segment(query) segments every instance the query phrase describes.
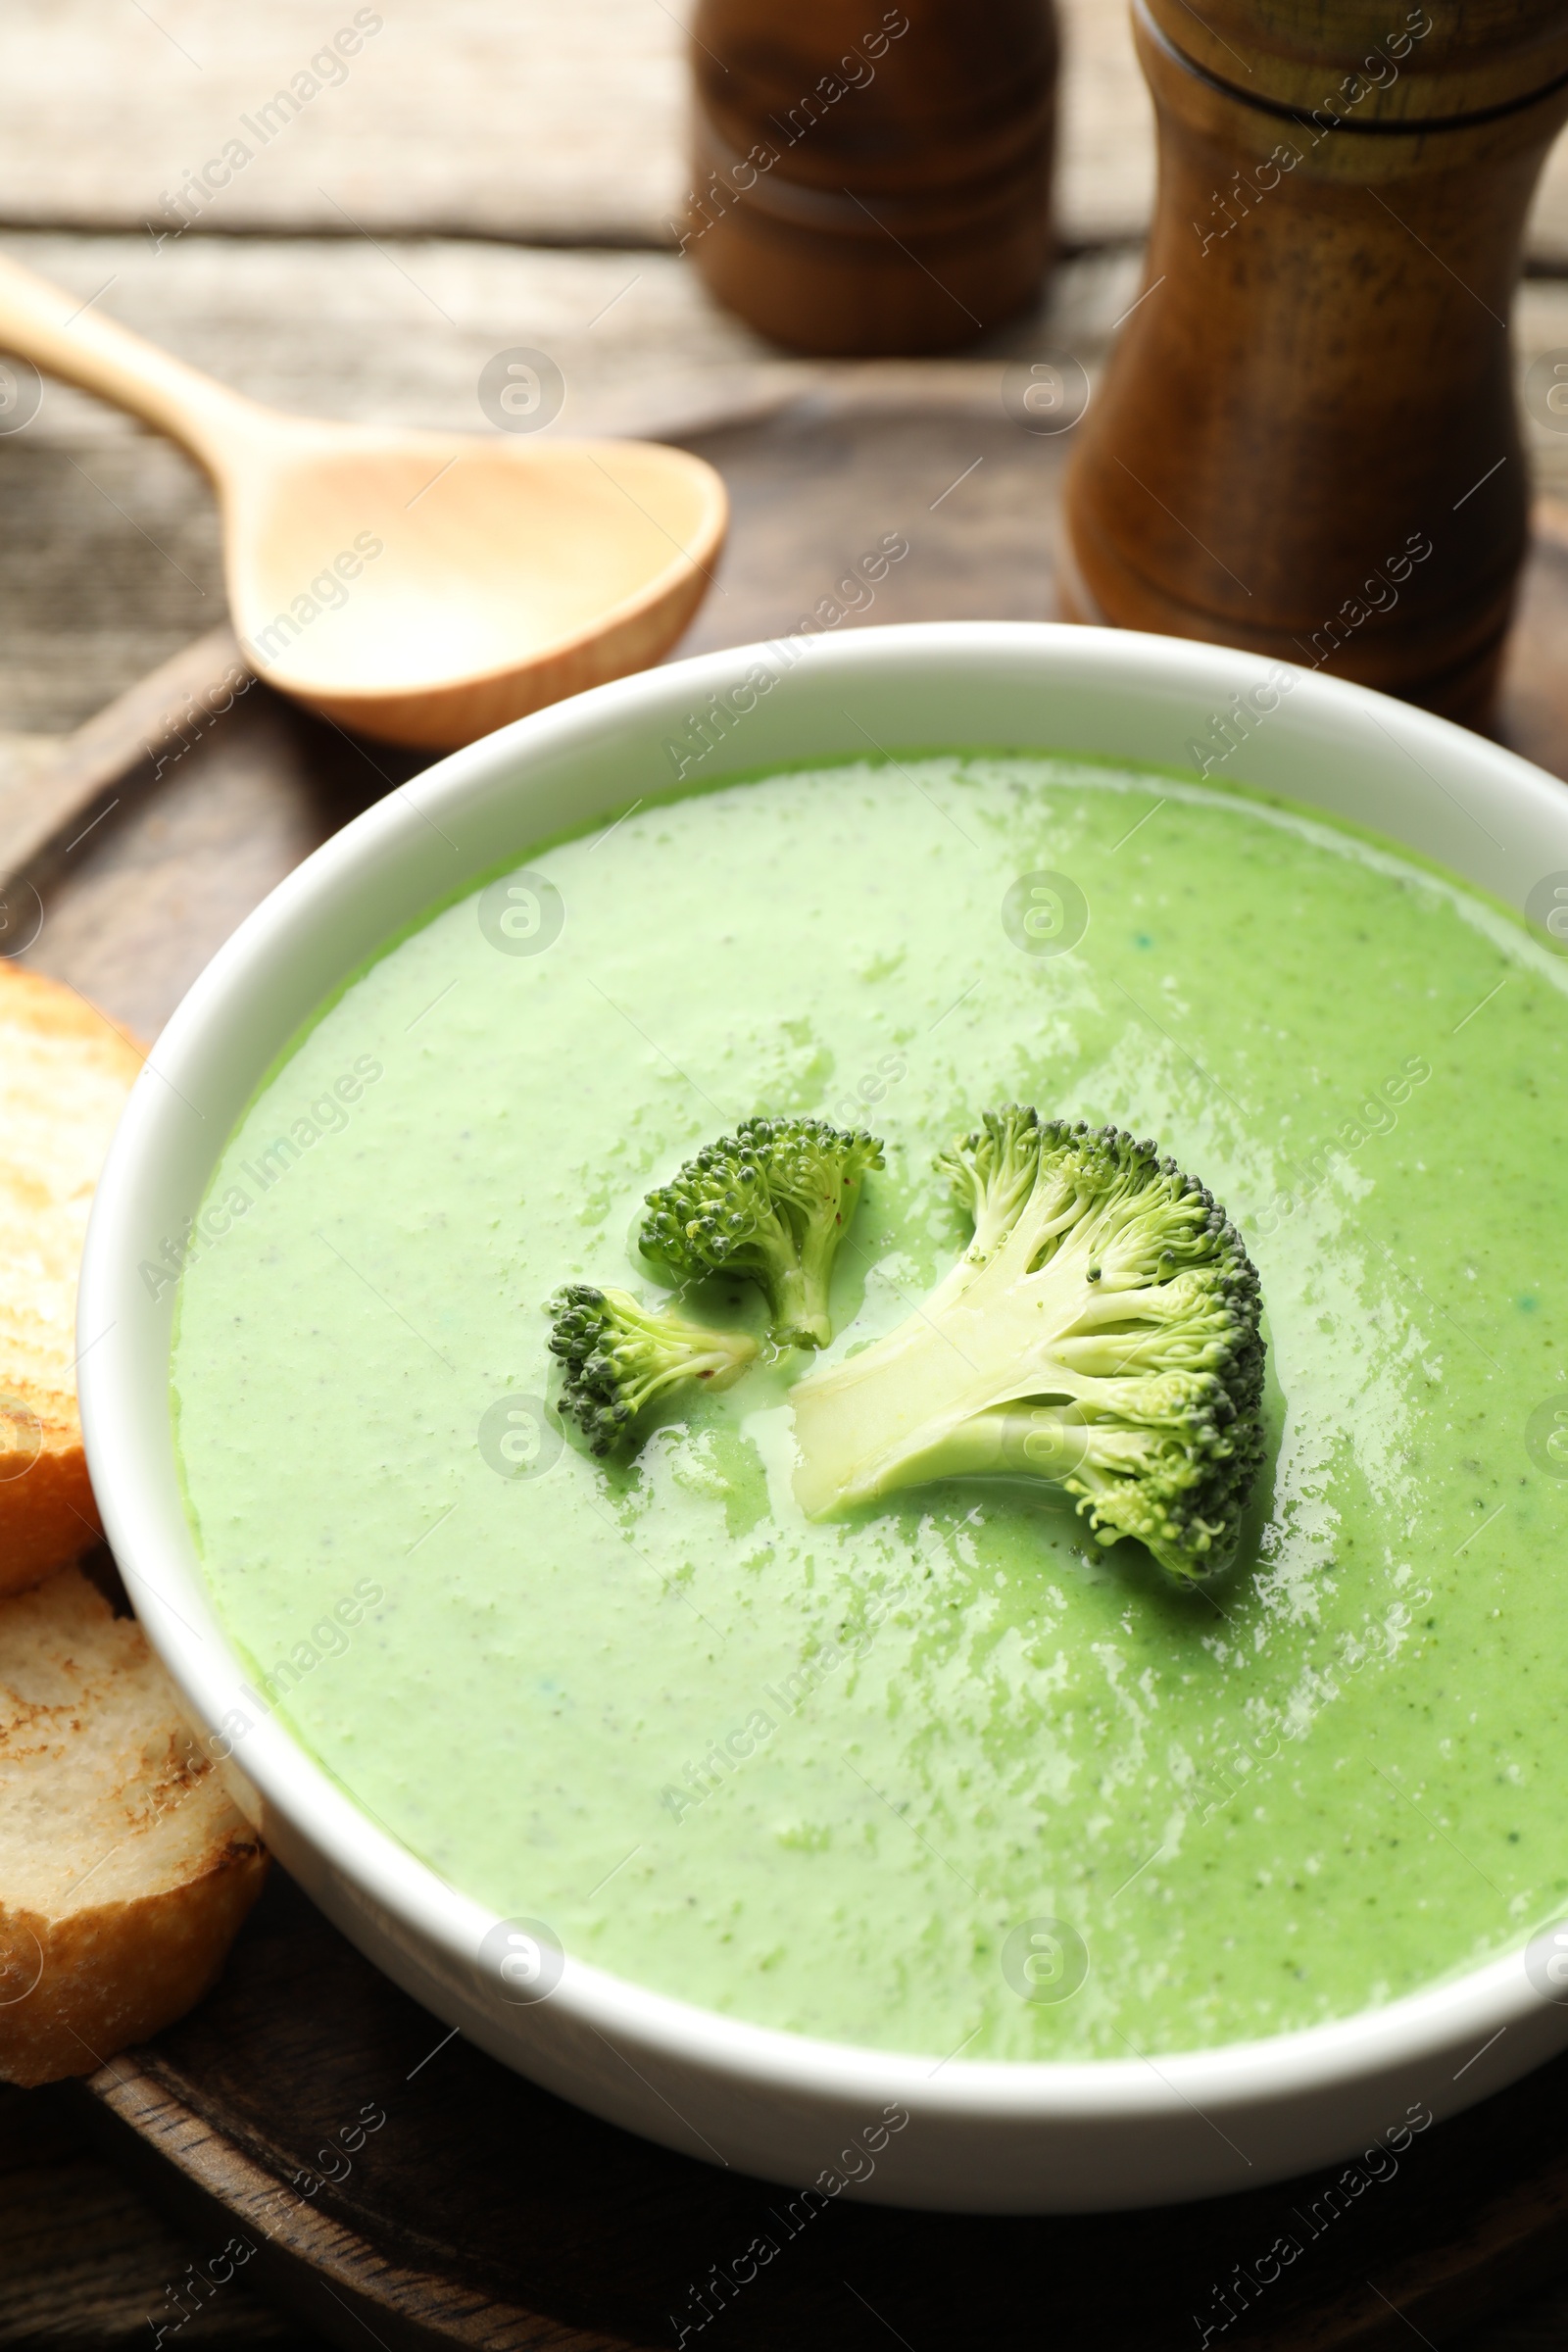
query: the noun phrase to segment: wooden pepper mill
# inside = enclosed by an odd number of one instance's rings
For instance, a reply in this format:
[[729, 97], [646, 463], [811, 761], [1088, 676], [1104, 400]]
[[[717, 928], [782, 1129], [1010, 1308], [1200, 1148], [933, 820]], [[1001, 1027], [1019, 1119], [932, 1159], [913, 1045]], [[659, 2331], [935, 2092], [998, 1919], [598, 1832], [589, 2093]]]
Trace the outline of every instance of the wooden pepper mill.
[[958, 346], [1037, 299], [1050, 254], [1049, 205], [1057, 49], [1053, 0], [990, 0], [979, 10], [960, 0], [700, 0], [693, 30], [696, 180], [682, 241], [717, 297], [766, 335], [800, 350], [838, 355], [918, 354]]
[[1360, 680], [1478, 725], [1489, 718], [1527, 533], [1528, 476], [1514, 408], [1507, 322], [1528, 202], [1548, 145], [1568, 112], [1568, 3], [1551, 0], [1206, 0], [1200, 15], [1177, 0], [1134, 0], [1135, 33], [1158, 119], [1161, 178], [1145, 286], [1083, 426], [1066, 488], [1065, 606], [1071, 617], [1227, 642]]

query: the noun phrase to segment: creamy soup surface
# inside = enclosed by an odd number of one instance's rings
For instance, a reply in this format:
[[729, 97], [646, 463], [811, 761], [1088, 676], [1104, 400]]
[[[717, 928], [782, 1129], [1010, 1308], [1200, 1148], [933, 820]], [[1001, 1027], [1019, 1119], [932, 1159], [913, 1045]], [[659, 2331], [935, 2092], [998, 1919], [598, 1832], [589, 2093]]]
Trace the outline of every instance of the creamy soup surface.
[[[1568, 1835], [1551, 1766], [1563, 1751], [1562, 1578], [1568, 1489], [1550, 1443], [1564, 1385], [1568, 965], [1446, 876], [1295, 811], [1153, 773], [1033, 755], [914, 758], [740, 782], [603, 822], [433, 914], [356, 977], [277, 1068], [228, 1143], [179, 1286], [172, 1395], [191, 1523], [214, 1595], [257, 1692], [381, 1826], [497, 1915], [545, 1921], [567, 1952], [670, 1994], [772, 2027], [943, 2057], [1127, 2056], [1270, 2034], [1379, 2004], [1518, 1941], [1568, 1893]], [[1270, 1349], [1270, 1457], [1236, 1571], [1203, 1594], [1172, 1591], [1136, 1544], [1102, 1550], [1059, 1490], [1010, 1482], [924, 1487], [839, 1523], [808, 1523], [790, 1492], [792, 1359], [657, 1416], [636, 1458], [608, 1467], [559, 1436], [544, 1301], [572, 1278], [662, 1293], [630, 1250], [644, 1193], [749, 1112], [811, 1111], [885, 1139], [836, 1273], [834, 1357], [899, 1321], [965, 1242], [931, 1163], [981, 1111], [1011, 1099], [1152, 1137], [1225, 1202], [1260, 1270]], [[687, 1306], [762, 1331], [757, 1293], [718, 1283]]]

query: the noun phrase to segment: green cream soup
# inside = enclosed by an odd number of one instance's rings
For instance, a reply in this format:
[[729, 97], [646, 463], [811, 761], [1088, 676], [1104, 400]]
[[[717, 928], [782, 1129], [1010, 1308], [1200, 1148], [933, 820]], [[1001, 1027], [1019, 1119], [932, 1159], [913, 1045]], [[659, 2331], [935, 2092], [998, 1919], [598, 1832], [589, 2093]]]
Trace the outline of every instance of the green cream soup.
[[[172, 1391], [190, 1519], [211, 1588], [257, 1692], [379, 1825], [497, 1915], [545, 1920], [569, 1953], [666, 1993], [768, 2026], [947, 2058], [1119, 2057], [1265, 2034], [1381, 2003], [1520, 1940], [1568, 1891], [1568, 1832], [1550, 1764], [1564, 1744], [1561, 1590], [1568, 1489], [1544, 1441], [1564, 1388], [1566, 968], [1493, 906], [1391, 851], [1246, 796], [1063, 759], [991, 756], [852, 765], [727, 785], [536, 850], [529, 883], [495, 882], [439, 909], [360, 973], [279, 1064], [227, 1145], [180, 1281]], [[640, 1200], [697, 1148], [757, 1109], [868, 1123], [886, 1142], [835, 1274], [836, 1357], [899, 1321], [965, 1242], [931, 1163], [981, 1110], [1011, 1099], [1152, 1137], [1226, 1203], [1260, 1270], [1269, 1341], [1269, 1457], [1235, 1572], [1204, 1593], [1172, 1590], [1138, 1544], [1102, 1548], [1059, 1490], [1003, 1482], [924, 1487], [841, 1522], [809, 1524], [793, 1501], [789, 1360], [669, 1408], [630, 1462], [605, 1466], [560, 1435], [544, 1301], [571, 1278], [661, 1291], [631, 1254]], [[760, 1297], [717, 1283], [687, 1308], [762, 1332]]]

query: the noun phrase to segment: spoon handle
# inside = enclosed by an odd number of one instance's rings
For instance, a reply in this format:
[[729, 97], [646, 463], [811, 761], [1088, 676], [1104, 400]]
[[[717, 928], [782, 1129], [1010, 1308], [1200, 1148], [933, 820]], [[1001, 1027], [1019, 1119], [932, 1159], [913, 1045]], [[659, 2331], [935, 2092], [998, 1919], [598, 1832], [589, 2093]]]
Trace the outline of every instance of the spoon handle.
[[181, 443], [213, 471], [238, 440], [253, 439], [269, 414], [94, 310], [94, 296], [84, 303], [13, 261], [0, 256], [0, 347], [126, 410]]

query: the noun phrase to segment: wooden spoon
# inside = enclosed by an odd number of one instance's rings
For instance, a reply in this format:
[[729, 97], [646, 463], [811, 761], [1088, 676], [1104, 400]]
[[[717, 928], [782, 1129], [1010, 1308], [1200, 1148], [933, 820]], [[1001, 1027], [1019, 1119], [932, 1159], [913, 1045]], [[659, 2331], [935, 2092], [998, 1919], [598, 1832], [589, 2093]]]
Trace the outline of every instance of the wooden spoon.
[[710, 583], [728, 520], [720, 477], [697, 457], [641, 441], [576, 441], [368, 427], [295, 417], [233, 393], [7, 259], [0, 258], [0, 346], [139, 416], [185, 446], [210, 473], [220, 499], [229, 606], [244, 656], [266, 681], [344, 725], [393, 741], [448, 750], [555, 700], [657, 662], [689, 624]]

